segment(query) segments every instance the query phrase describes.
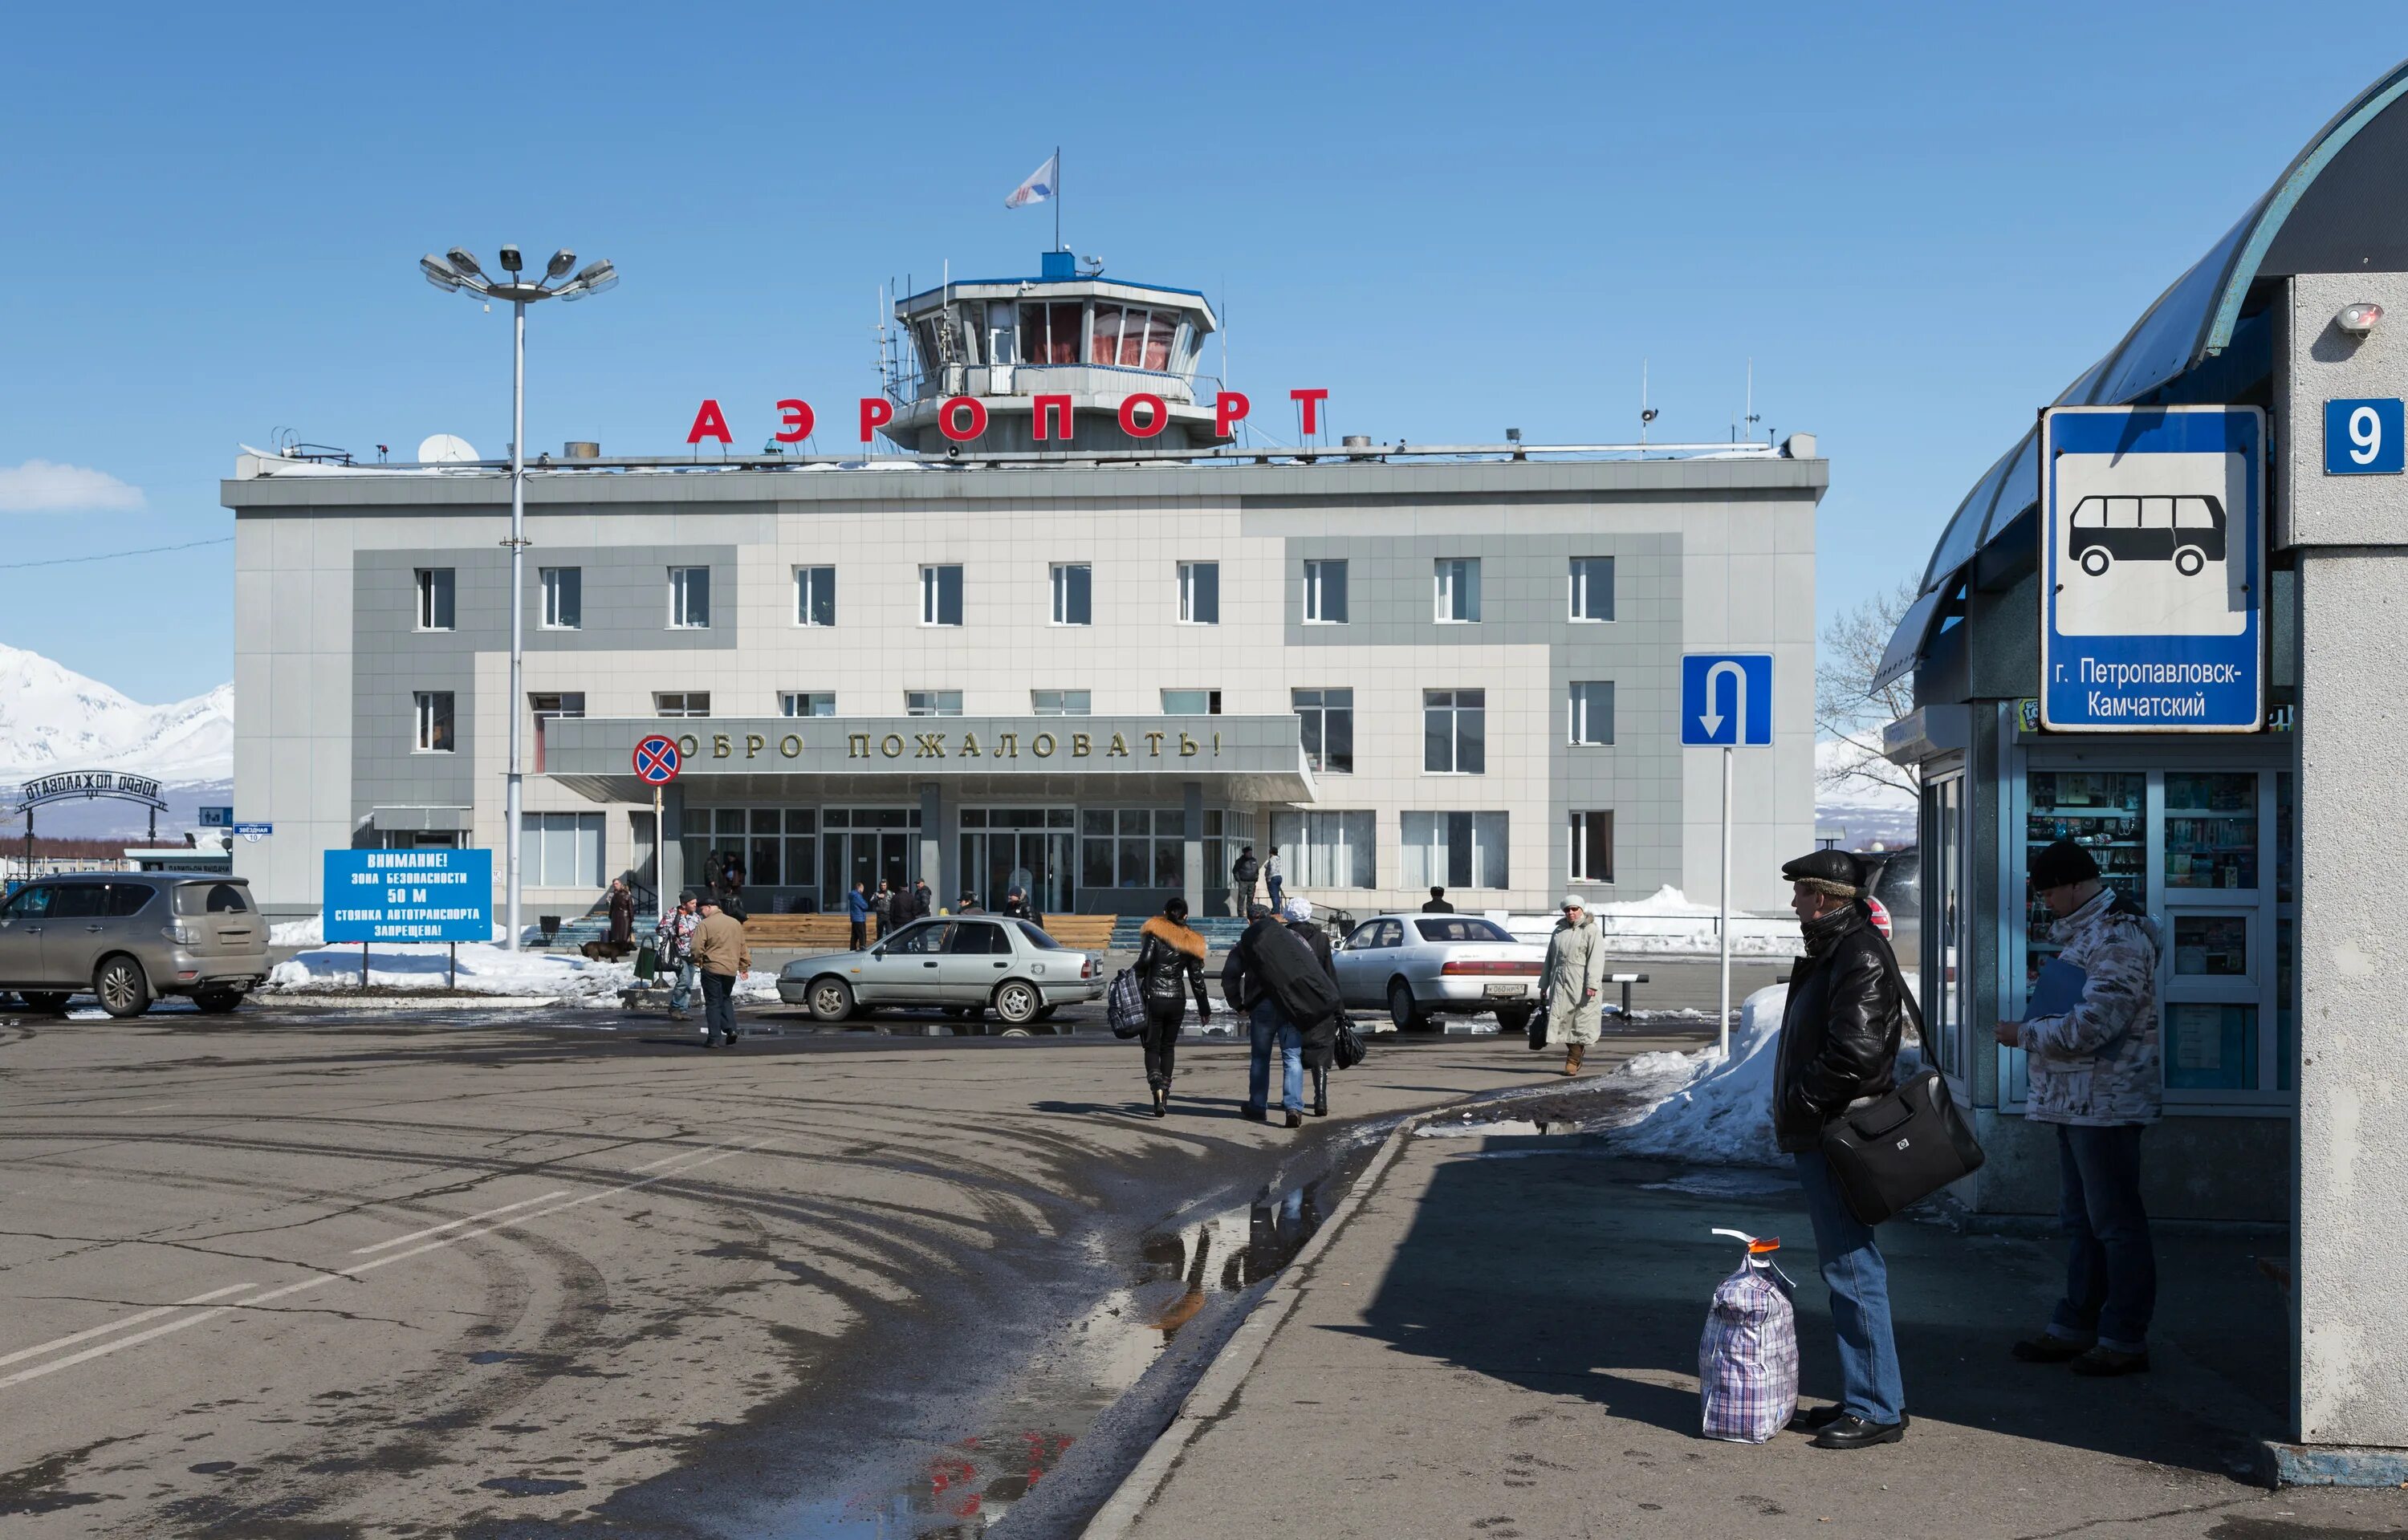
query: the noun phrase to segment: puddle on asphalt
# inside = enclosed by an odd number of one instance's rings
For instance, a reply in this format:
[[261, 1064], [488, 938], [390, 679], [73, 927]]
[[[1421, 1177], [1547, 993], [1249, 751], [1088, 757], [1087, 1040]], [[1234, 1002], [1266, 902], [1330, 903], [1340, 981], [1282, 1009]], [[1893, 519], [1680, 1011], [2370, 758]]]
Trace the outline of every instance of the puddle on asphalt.
[[793, 1512], [770, 1530], [784, 1540], [969, 1540], [984, 1534], [1041, 1483], [1109, 1405], [1137, 1384], [1182, 1330], [1284, 1268], [1321, 1225], [1358, 1163], [1351, 1162], [1302, 1185], [1267, 1190], [1251, 1202], [1154, 1232], [1142, 1238], [1125, 1283], [1065, 1332], [1052, 1354], [1012, 1386], [989, 1430], [922, 1451], [896, 1479]]

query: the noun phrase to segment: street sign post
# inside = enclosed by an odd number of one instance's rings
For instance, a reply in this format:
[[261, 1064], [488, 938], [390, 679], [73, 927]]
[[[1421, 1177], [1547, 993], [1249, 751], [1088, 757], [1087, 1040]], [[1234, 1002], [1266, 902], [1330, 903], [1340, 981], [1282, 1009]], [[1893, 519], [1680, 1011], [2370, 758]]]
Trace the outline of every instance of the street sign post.
[[234, 822], [232, 806], [203, 806], [197, 807], [198, 826], [205, 828], [229, 828]]
[[2403, 426], [2408, 424], [2408, 409], [2399, 398], [2330, 399], [2325, 403], [2325, 470], [2328, 475], [2400, 474], [2408, 469], [2408, 435], [2403, 435]]
[[1722, 750], [1722, 862], [1718, 934], [1720, 958], [1720, 1044], [1726, 1059], [1729, 1050], [1731, 848], [1734, 749], [1771, 745], [1772, 658], [1765, 653], [1684, 654], [1682, 661], [1681, 740], [1684, 747], [1719, 747]]
[[273, 822], [233, 822], [228, 825], [231, 833], [243, 838], [248, 842], [255, 843], [260, 839], [273, 834]]
[[492, 851], [484, 849], [430, 848], [381, 850], [339, 849], [323, 852], [323, 931], [326, 943], [491, 942], [493, 922]]
[[2106, 733], [2250, 733], [2263, 727], [2265, 413], [2255, 406], [2052, 407], [2042, 418], [2041, 722], [2044, 731]]
[[664, 787], [676, 778], [681, 769], [681, 753], [673, 738], [656, 734], [641, 738], [632, 754], [633, 765], [637, 777], [652, 786], [653, 808], [654, 917], [656, 921], [666, 913], [663, 878], [666, 873], [665, 849]]

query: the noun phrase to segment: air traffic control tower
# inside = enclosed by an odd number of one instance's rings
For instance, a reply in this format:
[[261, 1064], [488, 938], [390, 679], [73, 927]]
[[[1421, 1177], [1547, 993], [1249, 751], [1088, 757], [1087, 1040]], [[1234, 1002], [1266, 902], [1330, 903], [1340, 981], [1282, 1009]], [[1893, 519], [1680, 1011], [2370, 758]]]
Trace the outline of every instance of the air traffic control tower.
[[[943, 454], [952, 445], [938, 419], [946, 403], [968, 397], [986, 413], [986, 432], [974, 435], [980, 451], [1023, 452], [1046, 449], [1200, 449], [1218, 445], [1213, 403], [1220, 382], [1197, 371], [1205, 340], [1220, 323], [1201, 293], [1082, 273], [1070, 251], [1043, 252], [1038, 277], [954, 281], [899, 300], [894, 309], [902, 339], [886, 349], [881, 372], [896, 414], [883, 433], [905, 450]], [[1154, 432], [1151, 402], [1133, 408], [1136, 434], [1125, 426], [1124, 406], [1139, 395], [1155, 398], [1167, 420]], [[956, 405], [956, 432], [973, 421], [971, 409]], [[1068, 397], [1071, 422], [1061, 422], [1062, 409], [1043, 398]]]

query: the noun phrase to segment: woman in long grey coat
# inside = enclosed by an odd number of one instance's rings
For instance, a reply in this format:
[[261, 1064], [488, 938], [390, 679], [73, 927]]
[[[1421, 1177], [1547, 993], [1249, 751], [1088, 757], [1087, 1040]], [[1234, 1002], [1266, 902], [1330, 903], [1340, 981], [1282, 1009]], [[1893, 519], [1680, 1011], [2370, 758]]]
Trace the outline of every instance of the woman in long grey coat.
[[1562, 902], [1563, 916], [1549, 941], [1544, 969], [1545, 1005], [1548, 1013], [1548, 1044], [1567, 1047], [1563, 1076], [1578, 1075], [1586, 1046], [1597, 1041], [1600, 1034], [1602, 988], [1606, 975], [1606, 958], [1601, 935], [1578, 896], [1569, 896]]

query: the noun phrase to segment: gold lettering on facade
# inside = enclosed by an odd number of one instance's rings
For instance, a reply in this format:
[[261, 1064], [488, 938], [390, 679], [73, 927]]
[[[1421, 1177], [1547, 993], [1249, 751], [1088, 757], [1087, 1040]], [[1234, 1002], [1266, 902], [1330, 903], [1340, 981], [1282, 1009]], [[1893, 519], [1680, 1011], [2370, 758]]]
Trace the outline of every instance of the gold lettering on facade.
[[1222, 746], [1222, 734], [1216, 729], [1212, 734], [1212, 750], [1215, 758], [1221, 753]]
[[998, 734], [996, 747], [994, 752], [994, 757], [1018, 757], [1018, 734], [1014, 733], [1003, 733]]
[[880, 751], [883, 757], [892, 758], [899, 757], [904, 753], [905, 745], [902, 737], [896, 734], [890, 734], [883, 736], [880, 743]]
[[1150, 743], [1150, 757], [1160, 757], [1162, 742], [1167, 734], [1161, 731], [1152, 731], [1142, 734]]
[[930, 757], [941, 759], [945, 757], [942, 745], [945, 734], [922, 733], [916, 734], [917, 746], [913, 757]]
[[697, 740], [690, 734], [678, 738], [679, 750], [682, 758], [691, 759], [698, 755], [699, 748]]
[[789, 734], [780, 739], [779, 750], [781, 757], [792, 759], [799, 756], [803, 746], [798, 734]]
[[1183, 731], [1180, 734], [1180, 742], [1179, 752], [1182, 757], [1192, 757], [1198, 753], [1200, 746], [1190, 734]]
[[1037, 757], [1050, 757], [1055, 750], [1058, 746], [1058, 740], [1051, 733], [1038, 733], [1031, 740], [1031, 751]]
[[865, 733], [855, 733], [848, 734], [848, 758], [865, 758], [871, 756], [871, 742], [870, 735]]
[[1092, 735], [1086, 733], [1073, 733], [1070, 736], [1070, 752], [1073, 757], [1089, 757], [1092, 752]]
[[1116, 756], [1127, 757], [1130, 752], [1123, 734], [1116, 732], [1112, 735], [1106, 752], [1107, 757]]
[[982, 753], [974, 732], [966, 732], [963, 735], [963, 740], [956, 751], [958, 757], [980, 757]]
[[732, 756], [732, 748], [730, 738], [725, 734], [714, 734], [712, 758], [723, 759]]
[[767, 739], [759, 734], [747, 734], [745, 757], [749, 759], [755, 757], [767, 745]]

